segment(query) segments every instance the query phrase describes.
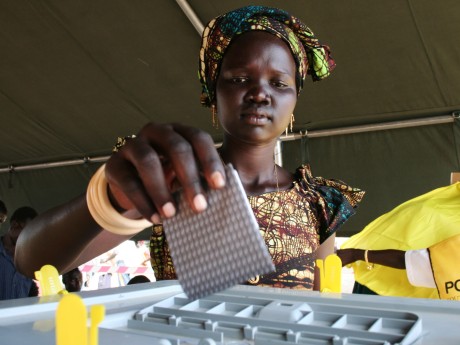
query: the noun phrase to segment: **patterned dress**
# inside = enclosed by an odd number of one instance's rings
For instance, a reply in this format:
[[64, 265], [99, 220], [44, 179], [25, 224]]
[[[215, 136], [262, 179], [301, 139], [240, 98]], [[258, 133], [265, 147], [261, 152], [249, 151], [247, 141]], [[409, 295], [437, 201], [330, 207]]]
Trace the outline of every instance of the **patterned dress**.
[[[338, 180], [330, 180], [319, 177], [313, 177], [307, 164], [297, 169], [292, 187], [286, 190], [270, 192], [257, 196], [247, 196], [259, 225], [260, 230], [276, 267], [276, 272], [252, 278], [247, 284], [255, 285], [309, 290], [313, 288], [315, 254], [318, 247], [330, 236], [351, 216], [355, 213], [355, 209], [364, 196], [364, 192], [358, 189], [353, 188]], [[151, 261], [157, 280], [176, 279], [172, 261], [163, 231], [163, 226], [160, 224], [153, 227], [150, 243]]]

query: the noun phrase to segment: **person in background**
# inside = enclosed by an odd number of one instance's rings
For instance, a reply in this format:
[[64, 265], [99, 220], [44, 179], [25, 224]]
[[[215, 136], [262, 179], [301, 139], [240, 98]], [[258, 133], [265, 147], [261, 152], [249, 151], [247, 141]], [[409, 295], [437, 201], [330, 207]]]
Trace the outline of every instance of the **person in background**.
[[335, 66], [328, 47], [320, 43], [311, 30], [299, 19], [280, 9], [261, 6], [247, 6], [224, 14], [211, 20], [204, 29], [199, 59], [199, 76], [202, 88], [201, 104], [210, 108], [212, 117], [223, 131], [223, 145], [217, 150], [210, 135], [199, 129], [180, 124], [149, 123], [134, 136], [126, 137], [119, 141], [112, 156], [90, 181], [87, 194], [45, 213], [30, 226], [20, 241], [17, 262], [22, 272], [29, 275], [43, 262], [52, 263], [61, 271], [85, 262], [132, 236], [124, 231], [128, 228], [137, 233], [153, 223], [150, 245], [151, 261], [157, 280], [177, 278], [162, 225], [162, 219], [174, 217], [177, 207], [173, 194], [180, 187], [188, 204], [194, 212], [201, 212], [207, 208], [206, 188], [225, 188], [224, 164], [231, 163], [238, 173], [263, 237], [276, 268], [276, 272], [256, 277], [247, 283], [254, 285], [310, 290], [319, 288], [319, 279], [315, 279], [315, 258], [323, 259], [333, 252], [335, 233], [354, 212], [364, 194], [360, 189], [353, 188], [341, 181], [314, 176], [309, 165], [302, 165], [292, 173], [274, 162], [274, 152], [278, 138], [292, 125], [297, 100], [307, 75], [317, 82], [330, 75]]
[[138, 275], [136, 276], [135, 276], [128, 281], [127, 285], [131, 285], [135, 284], [151, 282], [149, 278], [144, 275]]
[[0, 300], [12, 299], [35, 296], [38, 296], [38, 288], [35, 282], [31, 279], [18, 272], [14, 263], [16, 245], [18, 238], [26, 225], [37, 216], [37, 212], [32, 207], [21, 207], [16, 210], [11, 217], [9, 229], [5, 235], [0, 238]]
[[456, 300], [460, 300], [460, 235], [460, 183], [458, 182], [449, 186], [438, 188], [401, 204], [394, 209], [373, 221], [360, 232], [345, 242], [337, 252], [344, 265], [352, 265], [356, 282], [353, 293], [377, 294], [387, 296], [398, 296]]
[[6, 222], [7, 218], [8, 211], [6, 206], [2, 200], [0, 200], [0, 225]]
[[69, 292], [77, 292], [81, 291], [83, 280], [82, 272], [80, 271], [78, 267], [67, 272], [62, 275], [62, 281], [64, 285], [66, 290]]

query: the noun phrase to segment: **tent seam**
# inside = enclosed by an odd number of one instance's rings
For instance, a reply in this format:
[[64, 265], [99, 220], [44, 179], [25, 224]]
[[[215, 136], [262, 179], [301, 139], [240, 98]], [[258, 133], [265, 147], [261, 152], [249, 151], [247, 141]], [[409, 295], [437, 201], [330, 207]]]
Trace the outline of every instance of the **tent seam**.
[[423, 38], [423, 36], [420, 28], [417, 21], [416, 15], [415, 15], [411, 0], [407, 0], [408, 6], [409, 6], [410, 14], [412, 19], [421, 43], [425, 52], [425, 56], [427, 57], [428, 62], [430, 66], [430, 69], [436, 84], [440, 94], [445, 104], [447, 105], [448, 103], [436, 74], [433, 67], [433, 63], [430, 55], [428, 52], [427, 46]]

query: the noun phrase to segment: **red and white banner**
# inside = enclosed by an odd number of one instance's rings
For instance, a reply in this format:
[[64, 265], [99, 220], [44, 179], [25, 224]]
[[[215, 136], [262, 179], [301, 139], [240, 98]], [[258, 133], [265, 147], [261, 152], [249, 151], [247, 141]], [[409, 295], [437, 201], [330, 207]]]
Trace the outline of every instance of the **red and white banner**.
[[91, 272], [96, 273], [109, 273], [132, 274], [143, 274], [148, 273], [148, 267], [144, 266], [135, 267], [123, 266], [119, 266], [101, 265], [101, 266], [85, 264], [79, 268], [82, 273], [87, 273]]

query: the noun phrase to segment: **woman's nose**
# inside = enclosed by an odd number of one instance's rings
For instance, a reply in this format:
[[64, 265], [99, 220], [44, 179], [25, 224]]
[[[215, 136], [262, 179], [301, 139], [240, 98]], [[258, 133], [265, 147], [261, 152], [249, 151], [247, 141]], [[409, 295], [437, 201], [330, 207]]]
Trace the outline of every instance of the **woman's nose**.
[[259, 82], [257, 83], [253, 83], [249, 89], [246, 95], [246, 100], [250, 102], [257, 103], [270, 103], [270, 95], [268, 89], [263, 83]]

